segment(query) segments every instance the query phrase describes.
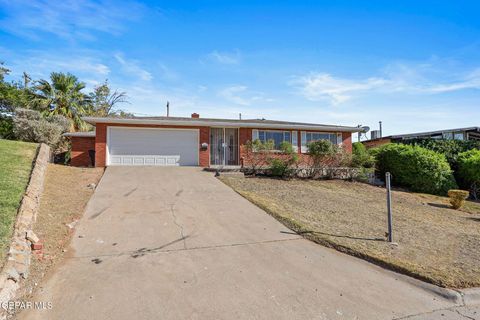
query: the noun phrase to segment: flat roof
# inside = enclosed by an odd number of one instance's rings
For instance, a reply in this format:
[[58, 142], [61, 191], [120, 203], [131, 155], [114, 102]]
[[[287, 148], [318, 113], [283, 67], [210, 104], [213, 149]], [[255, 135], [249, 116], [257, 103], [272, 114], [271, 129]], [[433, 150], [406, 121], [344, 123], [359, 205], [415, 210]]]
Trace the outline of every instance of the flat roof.
[[466, 127], [464, 128], [448, 129], [431, 131], [415, 133], [392, 135], [386, 136], [379, 138], [367, 140], [365, 141], [374, 141], [384, 139], [386, 138], [395, 139], [412, 138], [422, 136], [429, 136], [437, 134], [441, 134], [447, 132], [460, 132], [471, 131], [480, 132], [480, 127]]
[[93, 125], [100, 123], [131, 124], [171, 125], [188, 126], [212, 126], [246, 128], [283, 129], [313, 130], [326, 131], [349, 132], [358, 132], [362, 130], [360, 127], [354, 127], [333, 125], [310, 123], [295, 122], [259, 119], [226, 119], [204, 118], [174, 117], [131, 117], [127, 118], [109, 117], [82, 117], [83, 120]]
[[407, 137], [405, 138], [419, 136], [424, 136], [437, 134], [441, 134], [445, 132], [449, 132], [470, 131], [480, 131], [480, 127], [466, 127], [464, 128], [448, 129], [442, 130], [430, 131], [426, 132], [414, 133], [397, 135], [388, 136], [391, 138], [402, 138]]
[[89, 131], [87, 132], [68, 132], [63, 134], [63, 136], [70, 137], [90, 137], [94, 138], [95, 136], [95, 131]]

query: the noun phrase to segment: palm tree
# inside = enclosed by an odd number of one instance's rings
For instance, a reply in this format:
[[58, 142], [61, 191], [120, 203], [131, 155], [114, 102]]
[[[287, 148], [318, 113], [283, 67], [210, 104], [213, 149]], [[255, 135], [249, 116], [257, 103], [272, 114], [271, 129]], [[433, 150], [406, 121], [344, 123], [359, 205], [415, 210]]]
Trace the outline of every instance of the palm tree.
[[81, 118], [90, 104], [90, 97], [82, 92], [85, 87], [84, 82], [79, 82], [77, 77], [69, 73], [61, 73], [53, 72], [50, 76], [50, 81], [42, 79], [38, 81], [34, 87], [35, 93], [33, 104], [45, 114], [54, 115], [63, 115], [71, 121], [71, 131], [86, 130], [87, 125]]

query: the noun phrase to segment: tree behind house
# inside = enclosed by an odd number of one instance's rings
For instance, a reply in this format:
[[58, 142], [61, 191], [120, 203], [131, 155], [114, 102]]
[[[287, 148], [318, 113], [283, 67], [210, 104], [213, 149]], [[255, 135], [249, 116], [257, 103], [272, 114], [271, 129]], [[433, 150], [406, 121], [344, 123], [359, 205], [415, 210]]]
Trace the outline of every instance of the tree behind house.
[[77, 77], [69, 73], [62, 73], [52, 72], [50, 76], [50, 81], [43, 79], [39, 80], [34, 87], [35, 93], [32, 102], [34, 107], [46, 115], [62, 115], [71, 121], [70, 131], [86, 130], [88, 126], [80, 117], [85, 114], [89, 107], [90, 103], [90, 96], [81, 91], [85, 88], [85, 83], [79, 81]]
[[112, 91], [108, 84], [108, 81], [106, 81], [100, 85], [95, 87], [93, 92], [89, 94], [91, 103], [90, 109], [86, 113], [93, 116], [104, 117], [125, 117], [132, 116], [134, 115], [122, 110], [118, 109], [119, 104], [129, 103], [128, 98], [126, 92]]

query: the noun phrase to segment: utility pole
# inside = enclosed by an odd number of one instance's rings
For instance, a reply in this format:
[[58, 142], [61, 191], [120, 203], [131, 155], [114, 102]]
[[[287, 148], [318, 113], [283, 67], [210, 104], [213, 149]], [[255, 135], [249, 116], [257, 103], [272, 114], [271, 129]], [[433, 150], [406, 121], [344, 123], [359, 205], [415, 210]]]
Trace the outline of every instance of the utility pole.
[[379, 121], [379, 125], [380, 137], [381, 139], [383, 137], [382, 128], [382, 121]]
[[167, 101], [166, 108], [166, 116], [169, 117], [169, 101]]
[[27, 88], [29, 83], [31, 80], [30, 76], [25, 72], [23, 72], [24, 83], [24, 87], [25, 89]]

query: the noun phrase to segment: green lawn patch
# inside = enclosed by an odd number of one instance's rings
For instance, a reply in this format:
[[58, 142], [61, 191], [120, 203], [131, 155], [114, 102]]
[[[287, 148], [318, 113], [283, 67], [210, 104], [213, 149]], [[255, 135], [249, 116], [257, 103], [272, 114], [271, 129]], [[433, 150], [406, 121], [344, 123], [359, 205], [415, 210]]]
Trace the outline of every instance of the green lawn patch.
[[8, 249], [17, 212], [22, 198], [27, 186], [32, 168], [32, 164], [36, 154], [38, 144], [14, 141], [0, 139], [0, 261], [3, 262]]

